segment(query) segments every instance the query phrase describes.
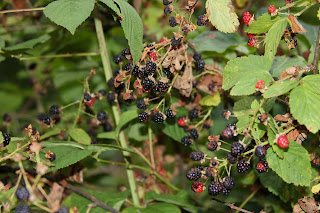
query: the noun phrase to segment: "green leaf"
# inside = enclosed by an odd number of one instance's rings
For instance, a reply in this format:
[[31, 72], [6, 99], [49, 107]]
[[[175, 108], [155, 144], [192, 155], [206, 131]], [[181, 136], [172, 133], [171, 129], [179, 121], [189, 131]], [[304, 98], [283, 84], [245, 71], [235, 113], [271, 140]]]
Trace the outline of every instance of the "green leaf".
[[320, 7], [318, 10], [317, 16], [320, 21]]
[[86, 144], [87, 145], [91, 144], [91, 139], [89, 135], [83, 130], [84, 129], [79, 128], [68, 129], [68, 134], [76, 141], [82, 144]]
[[307, 90], [307, 86], [302, 85], [297, 87], [290, 93], [289, 105], [290, 103], [290, 110], [295, 119], [297, 119], [299, 123], [305, 125], [309, 131], [315, 134], [319, 131], [320, 127], [320, 94], [315, 93], [308, 89]]
[[189, 135], [182, 129], [184, 128], [179, 127], [177, 123], [177, 118], [173, 118], [172, 120], [167, 120], [164, 122], [164, 126], [162, 130], [166, 135], [170, 137], [176, 141], [180, 142], [183, 137]]
[[311, 166], [308, 152], [304, 147], [298, 144], [294, 141], [290, 140], [290, 144], [288, 150], [284, 154], [284, 158], [280, 159], [272, 150], [273, 149], [268, 149], [266, 157], [267, 162], [269, 163], [269, 167], [277, 173], [285, 182], [289, 183], [293, 183], [294, 185], [309, 186], [311, 179]]
[[249, 78], [246, 76], [251, 75], [249, 76], [255, 75], [259, 76], [264, 77], [270, 68], [272, 63], [268, 58], [261, 56], [250, 55], [247, 57], [240, 57], [235, 59], [228, 62], [224, 69], [223, 74], [223, 89], [226, 90], [230, 89], [232, 87], [237, 84], [240, 80]]
[[265, 13], [256, 20], [258, 21], [254, 21], [250, 26], [245, 32], [255, 34], [259, 34], [268, 32], [269, 30], [272, 26], [274, 24], [279, 20], [282, 18], [279, 16], [271, 17], [269, 13]]
[[44, 11], [45, 16], [58, 25], [59, 25], [65, 28], [73, 35], [74, 35], [76, 28], [89, 17], [94, 8], [95, 0], [59, 0], [57, 1], [52, 2], [48, 5], [47, 5]]
[[61, 130], [62, 129], [55, 129], [51, 130], [42, 135], [41, 134], [40, 141], [56, 135], [60, 134]]
[[49, 35], [45, 34], [35, 39], [33, 39], [26, 41], [22, 43], [16, 44], [15, 45], [3, 48], [4, 51], [11, 53], [15, 53], [15, 54], [19, 53], [23, 53], [26, 50], [34, 48], [37, 44], [39, 44], [43, 43], [47, 41], [51, 38]]
[[265, 44], [265, 56], [269, 58], [271, 60], [273, 60], [275, 54], [276, 54], [279, 43], [288, 24], [288, 19], [284, 18], [279, 20], [278, 20], [269, 30], [266, 37], [264, 42]]
[[116, 132], [114, 131], [110, 131], [112, 132], [107, 132], [99, 133], [97, 136], [97, 138], [112, 139], [116, 139]]
[[99, 4], [100, 2], [103, 3], [108, 7], [114, 11], [117, 15], [121, 15], [120, 11], [118, 7], [113, 1], [114, 0], [99, 0]]
[[181, 212], [179, 208], [176, 206], [172, 204], [166, 203], [156, 203], [154, 204], [148, 205], [146, 209], [142, 212], [145, 213], [152, 213], [157, 212], [162, 213], [166, 213], [170, 212], [171, 213], [179, 213]]
[[123, 148], [119, 146], [110, 144], [98, 144], [96, 145], [90, 145], [87, 147], [86, 147], [87, 149], [92, 151], [93, 152], [101, 152], [99, 153], [106, 151], [115, 150], [131, 152], [132, 153], [136, 153], [134, 149], [130, 148]]
[[[49, 150], [55, 153], [56, 157], [55, 162], [51, 162], [55, 165], [51, 167], [50, 166], [48, 172], [57, 170], [62, 168], [67, 167], [83, 159], [91, 154], [91, 150], [83, 150], [75, 147], [69, 146], [56, 146], [54, 147], [48, 147], [44, 148], [45, 152], [49, 151]], [[42, 159], [46, 159], [45, 157], [45, 153], [41, 152], [40, 155]]]
[[201, 99], [200, 101], [200, 105], [205, 106], [218, 106], [220, 104], [221, 100], [220, 93], [218, 92], [214, 95], [208, 95]]
[[140, 60], [143, 48], [143, 24], [141, 19], [139, 15], [136, 11], [129, 3], [124, 0], [115, 0], [115, 2], [119, 5], [121, 13], [123, 19], [120, 21], [122, 27], [124, 31], [125, 36], [128, 41], [131, 53], [133, 57], [133, 64]]
[[68, 141], [57, 141], [52, 140], [48, 141], [45, 141], [41, 142], [41, 145], [45, 147], [51, 147], [64, 146], [75, 147], [81, 149], [86, 149], [86, 146], [84, 145], [79, 144], [78, 142]]
[[274, 84], [269, 87], [264, 94], [263, 93], [264, 98], [269, 98], [279, 96], [284, 94], [288, 92], [300, 84], [299, 83], [298, 81], [291, 81], [287, 80], [289, 81], [281, 81]]
[[306, 88], [314, 93], [319, 94], [320, 96], [320, 89], [319, 91], [320, 85], [320, 74], [316, 74], [318, 75], [313, 75], [305, 76], [305, 77], [301, 79], [301, 84], [306, 87]]
[[312, 191], [312, 193], [317, 194], [319, 193], [320, 189], [320, 183], [311, 187], [313, 188], [311, 189]]
[[235, 32], [239, 25], [240, 25], [237, 14], [236, 14], [232, 4], [231, 0], [207, 0], [206, 3], [206, 9], [209, 17], [208, 17], [213, 26], [215, 26], [219, 31], [227, 33], [231, 33]]
[[131, 111], [126, 111], [123, 113], [122, 113], [118, 124], [115, 131], [116, 135], [116, 137], [119, 133], [122, 127], [131, 121], [137, 118], [138, 117], [138, 113], [137, 110], [129, 110]]
[[300, 66], [305, 67], [306, 65], [305, 60], [303, 57], [297, 56], [292, 57], [280, 56], [275, 56], [274, 59], [270, 72], [271, 75], [280, 79], [280, 74], [288, 68], [295, 66]]

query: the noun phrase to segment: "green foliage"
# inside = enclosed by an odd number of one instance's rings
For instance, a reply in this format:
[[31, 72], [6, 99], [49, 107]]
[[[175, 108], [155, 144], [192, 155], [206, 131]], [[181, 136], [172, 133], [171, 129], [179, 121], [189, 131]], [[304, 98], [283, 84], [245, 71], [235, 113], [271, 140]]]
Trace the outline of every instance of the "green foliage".
[[273, 25], [278, 21], [282, 19], [281, 18], [280, 16], [270, 17], [272, 16], [268, 13], [264, 13], [262, 16], [258, 17], [258, 19], [252, 23], [248, 29], [244, 32], [255, 34], [259, 34], [268, 32]]
[[208, 95], [201, 99], [200, 104], [203, 106], [218, 106], [220, 104], [221, 100], [220, 93], [217, 92], [216, 94], [212, 96], [213, 95]]
[[41, 134], [40, 140], [43, 140], [59, 134], [61, 133], [61, 129], [53, 129], [49, 131], [42, 135]]
[[77, 27], [89, 17], [91, 13], [94, 8], [95, 1], [93, 0], [58, 0], [53, 2], [46, 6], [44, 13], [49, 19], [58, 25], [59, 25], [65, 28], [72, 34], [74, 34]]
[[78, 128], [73, 128], [68, 130], [68, 134], [76, 141], [82, 144], [84, 144], [89, 145], [91, 142], [90, 136], [82, 129]]
[[263, 93], [264, 98], [269, 98], [279, 96], [285, 94], [300, 84], [299, 83], [298, 81], [292, 81], [286, 80], [288, 81], [280, 81], [273, 84], [268, 88], [264, 94]]
[[21, 43], [6, 47], [1, 50], [3, 50], [8, 53], [12, 54], [16, 54], [25, 52], [25, 50], [31, 49], [35, 47], [37, 45], [43, 43], [47, 41], [51, 38], [49, 35], [45, 34], [37, 38], [26, 41]]
[[118, 135], [122, 127], [131, 121], [137, 118], [138, 117], [138, 113], [137, 110], [132, 110], [124, 112], [121, 116], [117, 127], [115, 131], [116, 136]]
[[270, 70], [270, 74], [274, 77], [280, 79], [280, 74], [288, 68], [295, 66], [299, 66], [303, 67], [307, 65], [306, 64], [304, 58], [300, 56], [289, 57], [283, 56], [275, 56], [273, 62], [272, 66]]
[[115, 4], [113, 0], [99, 0], [99, 4], [100, 2], [102, 6], [104, 3], [105, 5], [114, 11], [117, 15], [121, 15], [120, 11], [116, 4]]

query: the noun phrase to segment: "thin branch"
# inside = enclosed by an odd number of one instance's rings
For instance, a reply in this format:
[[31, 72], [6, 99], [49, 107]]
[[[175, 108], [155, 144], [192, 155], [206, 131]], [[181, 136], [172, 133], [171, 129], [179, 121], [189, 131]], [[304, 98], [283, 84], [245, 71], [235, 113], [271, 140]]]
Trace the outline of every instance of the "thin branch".
[[211, 198], [211, 200], [213, 200], [217, 202], [221, 203], [227, 206], [232, 209], [246, 213], [255, 213], [238, 207], [233, 204], [229, 203], [227, 203], [218, 199], [214, 198]]
[[101, 54], [98, 52], [90, 52], [88, 53], [68, 53], [64, 54], [50, 55], [43, 56], [27, 57], [22, 57], [14, 55], [12, 57], [16, 58], [23, 61], [29, 60], [33, 60], [49, 58], [63, 58], [81, 56], [97, 56]]
[[39, 8], [32, 8], [18, 9], [6, 10], [0, 11], [0, 14], [14, 13], [23, 12], [28, 12], [37, 11], [41, 11], [45, 9], [45, 7], [41, 7]]
[[276, 100], [288, 106], [290, 106], [288, 102], [279, 98], [280, 97], [276, 97]]
[[317, 42], [315, 50], [314, 58], [313, 63], [313, 74], [319, 74], [318, 65], [319, 58], [320, 44], [320, 25], [319, 28], [317, 40], [316, 42]]

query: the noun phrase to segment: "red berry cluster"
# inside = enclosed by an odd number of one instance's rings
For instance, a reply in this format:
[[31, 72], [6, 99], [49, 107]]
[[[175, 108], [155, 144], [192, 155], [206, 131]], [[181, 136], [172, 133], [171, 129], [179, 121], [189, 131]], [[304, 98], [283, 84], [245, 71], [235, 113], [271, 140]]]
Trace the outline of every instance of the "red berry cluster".
[[280, 148], [288, 148], [290, 143], [290, 142], [287, 138], [287, 136], [283, 134], [284, 135], [280, 135], [277, 139], [277, 143]]
[[260, 90], [265, 88], [265, 82], [263, 80], [259, 79], [256, 84], [255, 87], [256, 89]]

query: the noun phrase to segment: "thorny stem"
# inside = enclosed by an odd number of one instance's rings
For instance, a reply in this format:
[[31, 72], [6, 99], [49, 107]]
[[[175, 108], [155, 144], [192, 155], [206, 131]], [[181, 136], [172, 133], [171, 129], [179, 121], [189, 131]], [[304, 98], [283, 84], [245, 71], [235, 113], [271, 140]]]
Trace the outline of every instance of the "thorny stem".
[[316, 42], [317, 42], [315, 50], [314, 58], [313, 63], [313, 74], [319, 74], [318, 65], [319, 58], [320, 46], [320, 25], [319, 28], [317, 40]]
[[0, 163], [1, 162], [5, 160], [9, 159], [14, 156], [17, 152], [23, 149], [29, 145], [30, 145], [30, 142], [27, 143], [21, 147], [17, 149], [10, 154], [0, 159]]
[[37, 11], [41, 11], [45, 9], [45, 7], [41, 7], [39, 8], [34, 8], [18, 9], [6, 10], [0, 11], [0, 14], [14, 13], [21, 12], [28, 12]]
[[155, 163], [154, 156], [153, 145], [152, 134], [152, 130], [150, 126], [148, 126], [148, 130], [149, 142], [150, 156], [152, 168], [155, 169]]
[[92, 52], [90, 53], [68, 53], [64, 54], [50, 55], [41, 56], [29, 57], [22, 57], [15, 55], [11, 57], [13, 57], [18, 59], [22, 61], [31, 60], [35, 60], [49, 58], [65, 58], [69, 57], [90, 56], [96, 56], [101, 54], [97, 52]]
[[[257, 193], [260, 188], [260, 186], [255, 190], [243, 201], [239, 207], [239, 208], [243, 208], [250, 199]], [[237, 213], [240, 211], [238, 210], [235, 212]]]

